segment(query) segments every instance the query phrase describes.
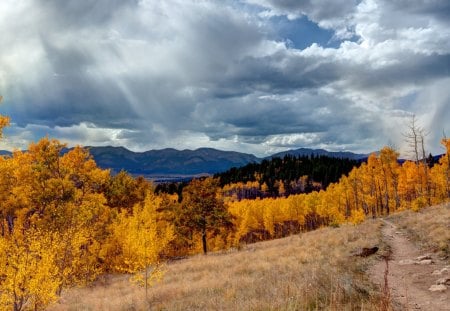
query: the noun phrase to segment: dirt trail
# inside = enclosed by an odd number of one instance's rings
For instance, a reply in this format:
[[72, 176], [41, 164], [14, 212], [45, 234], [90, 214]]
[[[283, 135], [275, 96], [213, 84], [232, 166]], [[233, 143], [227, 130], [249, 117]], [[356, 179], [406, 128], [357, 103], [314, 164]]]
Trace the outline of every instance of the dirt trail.
[[[442, 261], [438, 259], [436, 254], [428, 254], [427, 258], [422, 258], [418, 259], [418, 257], [426, 255], [417, 248], [414, 244], [410, 242], [405, 233], [402, 232], [392, 223], [383, 219], [384, 224], [382, 231], [384, 241], [391, 247], [391, 253], [389, 262], [388, 285], [395, 310], [411, 310], [450, 311], [450, 285], [445, 291], [445, 285], [440, 286], [442, 291], [438, 291], [434, 292], [429, 290], [431, 286], [436, 284], [437, 280], [448, 277], [450, 277], [450, 267]], [[384, 260], [380, 260], [370, 271], [370, 275], [375, 283], [381, 286], [384, 284], [384, 276], [386, 265]]]

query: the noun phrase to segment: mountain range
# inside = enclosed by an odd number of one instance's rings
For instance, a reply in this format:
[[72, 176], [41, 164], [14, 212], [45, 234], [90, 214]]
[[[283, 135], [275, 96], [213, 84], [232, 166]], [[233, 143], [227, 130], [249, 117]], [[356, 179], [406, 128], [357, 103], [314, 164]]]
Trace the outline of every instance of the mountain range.
[[[238, 167], [243, 166], [249, 163], [262, 161], [264, 158], [259, 158], [254, 155], [250, 154], [231, 151], [225, 151], [209, 148], [202, 148], [194, 150], [178, 150], [170, 148], [158, 150], [153, 150], [142, 152], [134, 152], [122, 147], [87, 147], [100, 168], [109, 169], [114, 173], [124, 170], [133, 175], [142, 175], [147, 178], [158, 180], [167, 180], [187, 178], [198, 175], [208, 174], [212, 174], [225, 171], [233, 167]], [[368, 157], [366, 154], [357, 154], [350, 152], [331, 152], [321, 149], [315, 149], [302, 148], [278, 153], [265, 158], [283, 157], [286, 155], [299, 156], [326, 156], [340, 158], [346, 158], [360, 160]], [[0, 155], [6, 155], [11, 153], [5, 151], [0, 151]]]

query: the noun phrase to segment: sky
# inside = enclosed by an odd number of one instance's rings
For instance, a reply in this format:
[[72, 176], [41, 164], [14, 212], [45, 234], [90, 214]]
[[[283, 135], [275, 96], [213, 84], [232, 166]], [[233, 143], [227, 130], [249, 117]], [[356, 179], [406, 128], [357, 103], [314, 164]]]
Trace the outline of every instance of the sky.
[[170, 0], [0, 0], [0, 93], [3, 97], [0, 113], [11, 117], [12, 122], [0, 144], [0, 149], [27, 148], [28, 143], [49, 136], [72, 145], [101, 146], [123, 146], [134, 151], [168, 148], [191, 149], [206, 147], [251, 153], [262, 156], [289, 149], [305, 148], [322, 148], [332, 151], [372, 152], [386, 145], [393, 146], [404, 154], [409, 152], [404, 136], [414, 114], [426, 134], [426, 150], [436, 155], [443, 152], [439, 142], [443, 135], [450, 135], [450, 1], [442, 0]]

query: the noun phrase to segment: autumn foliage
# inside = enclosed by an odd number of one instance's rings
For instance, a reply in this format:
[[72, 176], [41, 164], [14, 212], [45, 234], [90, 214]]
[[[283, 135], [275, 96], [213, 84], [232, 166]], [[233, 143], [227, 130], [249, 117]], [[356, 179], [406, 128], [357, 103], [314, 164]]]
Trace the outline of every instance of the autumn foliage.
[[438, 163], [431, 167], [422, 161], [418, 162], [406, 161], [401, 165], [398, 160], [398, 153], [391, 148], [385, 147], [377, 154], [370, 155], [366, 163], [354, 168], [348, 175], [342, 176], [339, 182], [330, 184], [326, 190], [316, 191], [309, 194], [301, 194], [285, 197], [250, 200], [236, 200], [236, 197], [230, 197], [228, 204], [231, 213], [235, 218], [236, 231], [233, 237], [234, 243], [245, 242], [250, 242], [284, 236], [301, 231], [314, 229], [322, 226], [337, 225], [345, 222], [360, 223], [369, 217], [373, 218], [389, 214], [400, 210], [411, 209], [416, 211], [427, 206], [449, 201], [450, 197], [450, 170], [449, 166], [450, 150], [450, 139], [443, 139], [442, 144], [446, 149], [446, 153], [441, 157]]
[[[100, 274], [110, 271], [138, 273], [147, 267], [159, 265], [159, 254], [173, 237], [171, 224], [157, 221], [156, 210], [160, 201], [149, 190], [142, 200], [135, 199], [135, 205], [130, 207], [128, 203], [121, 209], [109, 205], [105, 193], [112, 202], [120, 202], [122, 191], [114, 197], [111, 190], [111, 177], [109, 171], [98, 168], [86, 150], [78, 147], [66, 152], [64, 145], [55, 140], [45, 138], [37, 143], [30, 145], [27, 152], [15, 151], [12, 157], [0, 157], [0, 308], [17, 310], [32, 309], [41, 309], [56, 299], [63, 289], [71, 286], [88, 284]], [[137, 192], [142, 188], [142, 182], [133, 189]]]

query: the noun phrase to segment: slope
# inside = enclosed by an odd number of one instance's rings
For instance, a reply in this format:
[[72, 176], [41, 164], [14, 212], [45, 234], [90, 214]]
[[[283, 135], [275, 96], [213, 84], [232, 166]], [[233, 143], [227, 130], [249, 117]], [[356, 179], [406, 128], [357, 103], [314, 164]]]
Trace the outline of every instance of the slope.
[[129, 283], [129, 277], [124, 275], [109, 275], [98, 281], [94, 287], [70, 290], [64, 293], [60, 302], [48, 310], [280, 310], [324, 310], [328, 309], [339, 310], [353, 309], [376, 310], [379, 298], [374, 286], [370, 283], [364, 272], [371, 263], [373, 259], [351, 256], [352, 251], [364, 247], [379, 245], [379, 221], [370, 221], [361, 226], [344, 225], [340, 228], [326, 228], [311, 232], [282, 239], [248, 245], [239, 250], [235, 249], [206, 256], [200, 255], [167, 264], [164, 279], [150, 288], [148, 300], [145, 299], [145, 290]]
[[[386, 235], [385, 230], [390, 230], [382, 220], [369, 220], [358, 226], [344, 225], [339, 228], [325, 228], [291, 237], [248, 245], [241, 248], [204, 256], [197, 256], [167, 263], [164, 279], [151, 288], [147, 300], [144, 290], [129, 281], [130, 277], [126, 275], [107, 275], [98, 280], [93, 287], [72, 289], [63, 293], [61, 300], [48, 310], [217, 310], [395, 310], [403, 310], [401, 299], [405, 300], [404, 287], [412, 288], [418, 276], [413, 274], [405, 278], [400, 274], [402, 289], [389, 278], [388, 296], [382, 296], [382, 289], [375, 284], [383, 283], [382, 277], [370, 280], [368, 274], [372, 266], [382, 264], [379, 273], [385, 274], [384, 258], [392, 248], [391, 241], [385, 239], [400, 230], [404, 239], [413, 243], [414, 255], [429, 252], [434, 259], [444, 258], [444, 264], [449, 265], [450, 239], [448, 228], [450, 216], [450, 204], [424, 209], [418, 213], [402, 212], [389, 217], [388, 221], [399, 227]], [[376, 255], [368, 257], [353, 256], [362, 248], [378, 245], [380, 249]], [[448, 306], [450, 290], [439, 293], [429, 293], [442, 306]], [[429, 311], [427, 301], [420, 306], [417, 301], [412, 309]], [[438, 270], [437, 265], [417, 266], [425, 269]], [[443, 276], [434, 275], [432, 280], [450, 276], [450, 270]], [[392, 257], [398, 256], [394, 248]], [[390, 275], [394, 272], [391, 264]], [[426, 289], [432, 285], [427, 283]], [[382, 304], [387, 300], [387, 305]]]

